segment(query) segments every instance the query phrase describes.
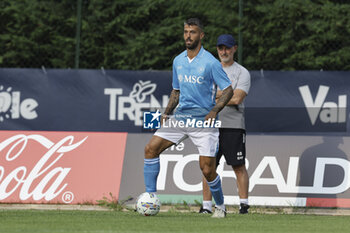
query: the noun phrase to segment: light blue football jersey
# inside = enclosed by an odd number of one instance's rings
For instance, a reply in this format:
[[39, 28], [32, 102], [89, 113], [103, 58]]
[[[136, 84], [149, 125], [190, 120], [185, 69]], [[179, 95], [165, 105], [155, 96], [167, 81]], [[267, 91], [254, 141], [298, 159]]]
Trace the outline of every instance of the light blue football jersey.
[[180, 90], [180, 94], [179, 105], [175, 113], [175, 118], [190, 118], [203, 119], [215, 105], [216, 89], [216, 85], [222, 90], [231, 85], [231, 82], [224, 71], [220, 62], [210, 53], [202, 47], [199, 52], [192, 62], [189, 62], [186, 50], [176, 57], [173, 62], [173, 81], [172, 83], [173, 89]]

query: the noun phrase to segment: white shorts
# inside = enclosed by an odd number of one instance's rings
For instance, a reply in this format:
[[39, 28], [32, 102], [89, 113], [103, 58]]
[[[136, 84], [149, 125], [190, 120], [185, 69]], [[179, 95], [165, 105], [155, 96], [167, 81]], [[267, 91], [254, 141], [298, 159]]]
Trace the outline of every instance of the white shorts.
[[168, 128], [164, 128], [162, 127], [156, 131], [154, 135], [162, 138], [177, 144], [189, 137], [194, 144], [198, 149], [200, 157], [201, 156], [215, 157], [218, 149], [219, 134], [219, 130], [215, 128], [191, 128], [193, 127], [185, 128], [174, 127]]

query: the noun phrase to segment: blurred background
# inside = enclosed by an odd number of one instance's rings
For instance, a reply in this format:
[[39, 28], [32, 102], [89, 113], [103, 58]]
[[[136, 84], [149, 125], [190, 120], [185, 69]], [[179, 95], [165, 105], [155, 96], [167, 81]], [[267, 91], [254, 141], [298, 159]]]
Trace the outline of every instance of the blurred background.
[[173, 58], [185, 49], [183, 41], [183, 23], [187, 18], [198, 17], [203, 21], [206, 35], [202, 46], [216, 55], [216, 37], [223, 33], [232, 33], [239, 44], [239, 50], [236, 54], [236, 60], [250, 70], [350, 70], [350, 1], [346, 0], [177, 0], [0, 0], [0, 67], [17, 68], [69, 68], [92, 69], [100, 68], [130, 70], [170, 70]]

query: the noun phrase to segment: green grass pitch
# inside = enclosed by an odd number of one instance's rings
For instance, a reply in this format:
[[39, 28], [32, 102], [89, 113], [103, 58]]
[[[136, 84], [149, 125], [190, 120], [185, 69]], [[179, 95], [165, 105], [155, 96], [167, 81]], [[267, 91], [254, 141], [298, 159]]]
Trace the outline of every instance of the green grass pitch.
[[37, 233], [44, 232], [56, 233], [69, 232], [75, 233], [86, 232], [90, 233], [119, 232], [180, 232], [203, 233], [208, 232], [212, 233], [235, 232], [239, 233], [252, 232], [274, 232], [279, 233], [298, 232], [337, 233], [350, 231], [350, 216], [326, 216], [291, 214], [250, 214], [246, 215], [230, 214], [224, 219], [214, 219], [207, 215], [201, 215], [197, 213], [162, 212], [155, 216], [151, 217], [142, 216], [135, 212], [105, 211], [82, 211], [60, 210], [0, 210], [0, 233], [25, 232], [33, 232]]

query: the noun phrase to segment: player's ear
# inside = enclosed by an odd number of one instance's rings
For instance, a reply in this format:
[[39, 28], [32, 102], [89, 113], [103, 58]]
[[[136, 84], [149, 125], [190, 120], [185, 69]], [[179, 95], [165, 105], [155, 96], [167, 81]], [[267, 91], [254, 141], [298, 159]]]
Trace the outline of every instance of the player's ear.
[[203, 33], [205, 32], [201, 31], [200, 36], [201, 41], [203, 39], [205, 34]]

